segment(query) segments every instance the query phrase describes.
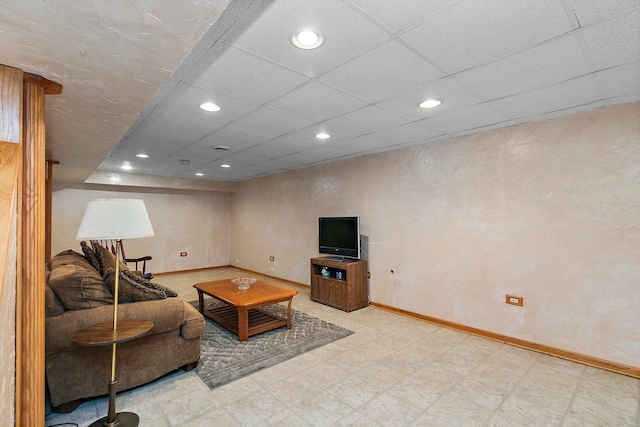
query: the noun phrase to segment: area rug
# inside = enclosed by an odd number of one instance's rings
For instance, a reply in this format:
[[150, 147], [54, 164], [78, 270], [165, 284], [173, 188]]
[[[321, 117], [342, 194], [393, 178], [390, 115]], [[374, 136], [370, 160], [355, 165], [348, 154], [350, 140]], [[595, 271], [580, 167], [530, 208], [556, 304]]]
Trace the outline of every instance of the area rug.
[[[291, 309], [291, 330], [284, 327], [252, 336], [245, 342], [237, 341], [239, 337], [206, 318], [205, 334], [202, 339], [200, 360], [195, 370], [196, 374], [212, 389], [219, 387], [262, 369], [270, 367], [304, 353], [353, 334], [353, 332], [305, 313]], [[275, 303], [261, 309], [282, 317], [286, 317], [286, 307]], [[206, 307], [220, 303], [210, 299], [205, 301]], [[190, 303], [197, 308], [197, 302]]]

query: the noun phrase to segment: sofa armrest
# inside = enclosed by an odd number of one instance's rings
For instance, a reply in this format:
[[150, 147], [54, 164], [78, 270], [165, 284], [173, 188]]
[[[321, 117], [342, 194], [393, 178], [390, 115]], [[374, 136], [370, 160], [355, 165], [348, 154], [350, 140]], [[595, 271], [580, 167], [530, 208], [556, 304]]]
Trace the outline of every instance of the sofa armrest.
[[185, 301], [184, 303], [185, 315], [185, 321], [181, 328], [181, 336], [186, 339], [191, 339], [201, 337], [204, 335], [205, 329], [205, 321], [203, 315], [195, 308], [189, 303]]
[[[85, 310], [70, 310], [58, 316], [47, 318], [45, 324], [45, 351], [46, 355], [72, 350], [79, 345], [70, 340], [75, 331], [94, 324], [104, 322], [109, 322], [113, 320], [113, 306], [109, 305]], [[169, 298], [165, 299], [130, 303], [118, 305], [118, 319], [141, 319], [153, 321], [154, 326], [150, 333], [157, 334], [172, 330], [178, 330], [185, 321], [185, 307], [182, 298]]]

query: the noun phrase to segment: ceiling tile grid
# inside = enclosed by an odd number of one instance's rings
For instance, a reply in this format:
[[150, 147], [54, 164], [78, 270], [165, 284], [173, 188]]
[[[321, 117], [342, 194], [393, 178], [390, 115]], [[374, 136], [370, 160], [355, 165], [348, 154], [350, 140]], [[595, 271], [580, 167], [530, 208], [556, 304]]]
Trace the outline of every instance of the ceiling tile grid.
[[[148, 151], [152, 157], [136, 163], [133, 172], [192, 178], [197, 171], [206, 174], [202, 179], [238, 181], [268, 174], [365, 155], [622, 103], [640, 101], [640, 2], [636, 0], [537, 0], [480, 2], [472, 0], [405, 0], [399, 3], [382, 0], [331, 0], [316, 2], [309, 0], [276, 0], [233, 38], [220, 40], [227, 47], [203, 56], [145, 118], [107, 157], [98, 170], [114, 172], [138, 150]], [[316, 30], [326, 38], [323, 45], [314, 50], [297, 50], [289, 40], [293, 32], [304, 27]], [[420, 109], [417, 104], [432, 97], [443, 102], [434, 109]], [[220, 112], [204, 112], [197, 106], [206, 100], [220, 105]], [[323, 142], [314, 136], [322, 131], [332, 136]], [[225, 152], [212, 149], [220, 145], [229, 147]], [[179, 160], [191, 160], [187, 168]]]

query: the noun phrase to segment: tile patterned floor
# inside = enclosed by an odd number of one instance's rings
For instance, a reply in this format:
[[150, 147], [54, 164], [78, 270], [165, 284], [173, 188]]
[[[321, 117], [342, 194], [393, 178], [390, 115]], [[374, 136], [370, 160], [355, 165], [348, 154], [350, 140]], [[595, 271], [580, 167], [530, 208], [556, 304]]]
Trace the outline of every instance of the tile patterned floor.
[[[293, 308], [356, 331], [353, 335], [212, 391], [192, 372], [175, 372], [144, 386], [117, 395], [117, 411], [135, 411], [141, 418], [140, 426], [180, 427], [227, 426], [480, 426], [565, 426], [569, 427], [622, 426], [640, 427], [640, 380], [589, 367], [426, 323], [371, 307], [347, 313], [310, 301], [308, 290], [295, 288], [300, 293], [294, 299]], [[155, 280], [177, 291], [186, 300], [197, 300], [197, 293], [191, 286], [198, 282], [244, 275], [241, 271], [228, 268], [159, 276]], [[103, 397], [85, 402], [71, 414], [50, 414], [45, 421], [47, 426], [68, 422], [86, 426], [107, 413], [107, 398]]]

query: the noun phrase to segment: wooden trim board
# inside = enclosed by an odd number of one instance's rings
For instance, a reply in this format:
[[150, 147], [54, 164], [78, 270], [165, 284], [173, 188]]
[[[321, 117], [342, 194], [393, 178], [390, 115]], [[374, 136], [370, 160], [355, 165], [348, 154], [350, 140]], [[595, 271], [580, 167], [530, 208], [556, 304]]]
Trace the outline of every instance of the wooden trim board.
[[485, 338], [556, 357], [632, 377], [640, 379], [640, 368], [638, 368], [601, 359], [594, 357], [549, 346], [471, 327], [441, 319], [416, 313], [382, 304], [371, 301], [370, 305], [391, 312], [403, 315], [467, 333]]

